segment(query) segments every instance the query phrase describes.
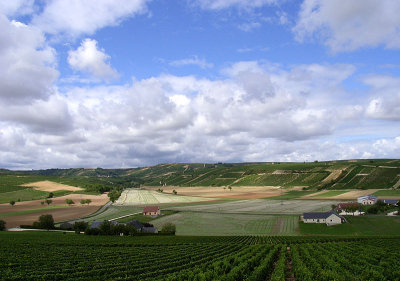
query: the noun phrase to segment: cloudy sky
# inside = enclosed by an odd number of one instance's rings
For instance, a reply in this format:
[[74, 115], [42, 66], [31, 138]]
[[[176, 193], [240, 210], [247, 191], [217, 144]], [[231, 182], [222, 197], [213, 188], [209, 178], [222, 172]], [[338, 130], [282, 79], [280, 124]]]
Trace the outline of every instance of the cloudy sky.
[[400, 9], [400, 1], [394, 0], [89, 0], [13, 0], [0, 0], [0, 167], [12, 169], [26, 169], [84, 167], [132, 167], [174, 162], [303, 161], [361, 158], [400, 158]]

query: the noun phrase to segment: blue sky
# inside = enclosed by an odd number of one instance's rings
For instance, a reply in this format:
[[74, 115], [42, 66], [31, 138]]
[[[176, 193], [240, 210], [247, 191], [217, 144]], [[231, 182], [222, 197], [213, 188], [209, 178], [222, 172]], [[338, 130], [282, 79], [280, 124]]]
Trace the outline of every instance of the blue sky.
[[259, 0], [116, 0], [81, 1], [75, 0], [47, 0], [0, 1], [0, 162], [2, 167], [14, 169], [85, 167], [136, 167], [168, 162], [304, 161], [360, 158], [400, 158], [400, 20], [396, 13], [400, 8], [398, 1], [358, 0], [297, 1]]

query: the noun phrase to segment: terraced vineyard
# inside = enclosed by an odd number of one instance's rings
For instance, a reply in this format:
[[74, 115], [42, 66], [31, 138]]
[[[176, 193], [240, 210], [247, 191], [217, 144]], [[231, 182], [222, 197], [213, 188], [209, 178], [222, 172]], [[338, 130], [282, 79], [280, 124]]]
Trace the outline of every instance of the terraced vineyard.
[[356, 238], [312, 237], [250, 237], [246, 236], [216, 237], [183, 237], [161, 236], [117, 237], [104, 236], [100, 237], [55, 233], [0, 233], [0, 277], [5, 280], [166, 280], [377, 280], [397, 280], [400, 275], [400, 238]]

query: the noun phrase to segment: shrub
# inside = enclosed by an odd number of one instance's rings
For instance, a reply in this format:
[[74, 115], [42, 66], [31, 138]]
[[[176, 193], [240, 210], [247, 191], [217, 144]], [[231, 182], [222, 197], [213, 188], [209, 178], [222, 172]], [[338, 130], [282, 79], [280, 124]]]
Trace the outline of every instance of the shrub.
[[6, 228], [6, 222], [2, 220], [0, 220], [0, 231], [4, 231]]
[[162, 226], [161, 233], [170, 234], [175, 234], [176, 232], [176, 228], [175, 224], [171, 223], [166, 223]]

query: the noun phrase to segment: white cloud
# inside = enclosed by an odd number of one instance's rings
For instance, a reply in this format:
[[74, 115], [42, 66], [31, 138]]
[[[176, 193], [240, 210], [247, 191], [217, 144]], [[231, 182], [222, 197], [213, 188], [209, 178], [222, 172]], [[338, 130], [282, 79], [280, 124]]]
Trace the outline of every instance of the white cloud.
[[56, 68], [55, 50], [47, 45], [43, 33], [36, 28], [28, 26], [19, 22], [13, 21], [10, 22], [5, 16], [0, 15], [0, 101], [6, 101], [15, 103], [28, 102], [35, 99], [46, 99], [53, 93], [53, 85], [58, 75]]
[[370, 75], [363, 80], [363, 82], [371, 87], [371, 97], [369, 102], [366, 108], [366, 116], [370, 118], [376, 119], [387, 120], [400, 121], [400, 78], [391, 76], [377, 75]]
[[198, 4], [201, 8], [205, 9], [214, 10], [219, 10], [228, 8], [233, 7], [237, 7], [247, 9], [256, 8], [261, 7], [265, 5], [269, 5], [273, 4], [277, 2], [276, 0], [196, 0], [196, 4]]
[[170, 65], [179, 67], [181, 66], [194, 65], [199, 67], [203, 69], [210, 68], [214, 67], [212, 63], [208, 63], [205, 59], [200, 59], [196, 56], [192, 57], [194, 58], [189, 58], [185, 59], [177, 60], [170, 62]]
[[34, 8], [34, 0], [14, 0], [10, 1], [4, 0], [6, 1], [0, 1], [0, 13], [1, 13], [8, 16], [23, 15], [30, 14], [33, 12]]
[[123, 20], [128, 17], [146, 12], [146, 5], [149, 0], [89, 0], [85, 1], [77, 0], [51, 0], [46, 3], [43, 12], [34, 16], [32, 23], [47, 33], [55, 35], [60, 34], [64, 34], [68, 36], [76, 37], [85, 34], [92, 34], [97, 30], [107, 26], [113, 26], [117, 25]]
[[69, 51], [68, 56], [68, 62], [71, 67], [75, 70], [85, 72], [90, 74], [97, 78], [107, 80], [119, 77], [117, 71], [110, 66], [109, 62], [110, 56], [106, 54], [103, 49], [98, 49], [97, 45], [97, 41], [92, 39], [86, 38], [88, 39], [83, 40], [77, 50], [73, 51]]
[[400, 18], [397, 13], [400, 9], [400, 2], [388, 0], [365, 0], [361, 1], [333, 0], [320, 1], [314, 0], [305, 0], [301, 7], [298, 21], [293, 30], [298, 40], [302, 41], [309, 37], [319, 39], [334, 52], [343, 51], [351, 51], [363, 47], [375, 47], [381, 45], [387, 48], [400, 48]]

